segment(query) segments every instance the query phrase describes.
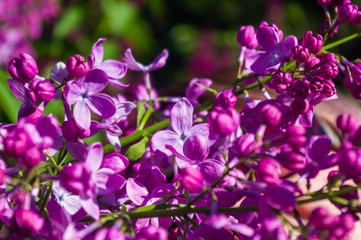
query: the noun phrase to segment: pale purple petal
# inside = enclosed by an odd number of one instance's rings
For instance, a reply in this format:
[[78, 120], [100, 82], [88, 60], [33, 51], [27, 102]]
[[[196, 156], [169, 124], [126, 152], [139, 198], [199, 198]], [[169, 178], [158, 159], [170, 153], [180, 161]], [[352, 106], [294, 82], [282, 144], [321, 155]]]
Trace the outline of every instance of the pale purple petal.
[[167, 60], [169, 54], [167, 49], [164, 49], [153, 61], [147, 68], [148, 68], [147, 71], [153, 71], [158, 69], [162, 67], [166, 64], [166, 60]]
[[143, 64], [140, 63], [135, 60], [133, 56], [130, 48], [129, 48], [125, 50], [123, 61], [127, 63], [128, 68], [135, 71], [144, 71], [146, 70]]
[[126, 181], [124, 177], [118, 174], [114, 174], [114, 171], [108, 168], [102, 168], [97, 171], [96, 176], [96, 185], [98, 192], [99, 195], [106, 195], [111, 193], [119, 189], [124, 185]]
[[180, 135], [184, 135], [188, 133], [188, 132], [191, 128], [193, 123], [193, 107], [189, 101], [186, 98], [182, 98], [175, 104], [171, 110], [170, 117], [170, 123], [173, 130]]
[[81, 162], [84, 161], [85, 161], [87, 154], [88, 150], [88, 146], [85, 142], [78, 140], [77, 142], [73, 143], [69, 142], [65, 142], [68, 153], [75, 159]]
[[64, 89], [63, 94], [68, 104], [71, 105], [81, 100], [82, 98], [82, 94], [84, 94], [86, 90], [81, 86], [81, 82], [79, 81], [68, 81]]
[[113, 100], [109, 95], [101, 93], [98, 93], [93, 95], [88, 98], [89, 101], [87, 103], [92, 112], [97, 115], [104, 118], [108, 118], [113, 116], [115, 114], [116, 110], [115, 104]]
[[76, 195], [67, 195], [66, 198], [66, 200], [62, 202], [62, 205], [67, 212], [72, 215], [73, 215], [80, 210], [81, 206], [80, 201], [80, 197]]
[[68, 71], [66, 69], [66, 64], [63, 62], [57, 62], [50, 72], [50, 77], [55, 80], [61, 83], [62, 83], [67, 76], [68, 75]]
[[99, 208], [97, 201], [98, 200], [94, 197], [95, 198], [82, 199], [80, 200], [82, 208], [83, 208], [88, 215], [92, 217], [96, 220], [99, 220], [100, 215]]
[[268, 51], [273, 49], [280, 41], [279, 37], [277, 33], [274, 28], [266, 26], [265, 27], [261, 27], [258, 29], [256, 34], [257, 40], [261, 49], [265, 51]]
[[104, 71], [105, 71], [109, 78], [116, 79], [120, 79], [124, 77], [126, 73], [127, 69], [127, 65], [124, 63], [116, 60], [108, 59], [110, 60], [105, 60], [100, 66], [100, 68]]
[[312, 127], [312, 122], [314, 113], [314, 109], [313, 105], [310, 105], [308, 110], [303, 114], [301, 116], [300, 120], [300, 124], [304, 127]]
[[91, 120], [91, 114], [89, 108], [87, 104], [84, 100], [81, 100], [75, 103], [73, 111], [75, 121], [76, 121], [77, 126], [84, 130], [88, 130], [90, 128]]
[[254, 233], [254, 230], [252, 228], [245, 224], [239, 223], [237, 224], [232, 224], [227, 226], [227, 228], [228, 228], [233, 231], [237, 232], [243, 235], [248, 237], [252, 237]]
[[27, 99], [27, 95], [28, 91], [22, 83], [16, 80], [12, 79], [7, 79], [8, 84], [11, 91], [22, 103], [26, 103], [30, 101], [31, 100]]
[[209, 146], [213, 145], [218, 138], [218, 135], [214, 134], [211, 133], [209, 127], [208, 123], [202, 123], [194, 125], [190, 130], [189, 129], [188, 136], [195, 135], [199, 135], [205, 137], [207, 140], [208, 138], [208, 146]]
[[167, 183], [160, 185], [153, 189], [150, 200], [151, 204], [155, 204], [155, 203], [163, 201], [163, 197], [167, 195], [171, 195], [174, 189], [174, 185], [170, 183]]
[[71, 221], [70, 216], [65, 213], [62, 208], [54, 199], [50, 198], [47, 204], [48, 215], [49, 219], [51, 222], [53, 227], [58, 231], [65, 231], [68, 225]]
[[290, 57], [291, 56], [291, 52], [294, 47], [298, 45], [298, 41], [296, 37], [292, 35], [290, 35], [283, 39], [279, 46], [277, 50], [278, 56], [278, 57], [282, 59], [286, 59]]
[[115, 79], [113, 79], [109, 78], [109, 84], [116, 88], [121, 89], [123, 89], [129, 86], [129, 84], [125, 84]]
[[[85, 94], [90, 95], [97, 93], [101, 91], [107, 86], [108, 82], [108, 76], [103, 70], [99, 69], [94, 69], [90, 71], [89, 71], [83, 80], [84, 87], [86, 90]], [[83, 91], [82, 94], [84, 94]]]
[[120, 152], [121, 150], [121, 146], [120, 141], [118, 136], [116, 136], [112, 135], [107, 132], [106, 134], [107, 138], [111, 145], [112, 144], [114, 146], [114, 150], [117, 152]]
[[86, 163], [87, 168], [91, 170], [94, 173], [98, 170], [102, 162], [103, 156], [103, 148], [101, 143], [99, 142], [93, 142], [89, 147], [85, 163]]
[[158, 150], [164, 153], [168, 156], [170, 156], [173, 154], [164, 146], [167, 144], [173, 146], [176, 150], [181, 149], [181, 144], [180, 135], [170, 130], [163, 130], [154, 134], [151, 140], [151, 144], [150, 146], [153, 152], [154, 152]]
[[312, 136], [309, 141], [307, 148], [308, 157], [312, 159], [314, 161], [319, 162], [317, 161], [322, 161], [329, 153], [332, 147], [331, 140], [328, 136]]
[[128, 178], [126, 188], [127, 193], [132, 202], [137, 205], [142, 205], [142, 204], [148, 197], [148, 191], [144, 185], [138, 181], [132, 178]]
[[99, 38], [96, 43], [93, 45], [91, 53], [94, 57], [95, 62], [95, 66], [100, 66], [103, 60], [104, 49], [102, 45], [101, 44], [107, 40], [103, 38]]

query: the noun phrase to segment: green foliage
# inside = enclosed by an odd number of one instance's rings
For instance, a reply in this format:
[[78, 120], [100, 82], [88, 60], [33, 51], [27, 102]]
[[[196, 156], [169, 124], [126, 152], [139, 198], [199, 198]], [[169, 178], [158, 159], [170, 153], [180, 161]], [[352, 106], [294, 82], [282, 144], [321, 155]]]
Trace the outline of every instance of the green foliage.
[[147, 137], [143, 137], [138, 143], [132, 145], [128, 150], [125, 155], [130, 161], [134, 161], [140, 159], [138, 158], [142, 157], [145, 152], [149, 140]]

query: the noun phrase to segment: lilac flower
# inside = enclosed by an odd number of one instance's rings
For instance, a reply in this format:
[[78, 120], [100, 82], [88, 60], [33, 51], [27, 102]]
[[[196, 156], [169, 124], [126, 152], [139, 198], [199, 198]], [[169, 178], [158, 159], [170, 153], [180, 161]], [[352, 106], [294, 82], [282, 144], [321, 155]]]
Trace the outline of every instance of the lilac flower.
[[12, 228], [13, 232], [14, 235], [27, 236], [33, 236], [40, 233], [45, 225], [45, 221], [44, 219], [39, 213], [32, 209], [19, 208], [14, 212]]
[[68, 104], [75, 104], [74, 109], [74, 118], [78, 126], [84, 130], [88, 130], [90, 128], [91, 120], [91, 116], [90, 109], [97, 115], [104, 118], [108, 118], [114, 115], [116, 111], [115, 103], [111, 97], [103, 93], [98, 93], [105, 88], [108, 82], [108, 78], [107, 74], [103, 71], [99, 69], [93, 69], [84, 77], [79, 80], [76, 80], [68, 82], [64, 90], [64, 96]]
[[72, 194], [64, 189], [60, 184], [59, 181], [53, 181], [52, 189], [52, 193], [54, 194], [55, 199], [61, 207], [63, 207], [66, 211], [68, 214], [73, 215], [81, 208], [79, 196], [77, 195]]
[[89, 69], [89, 64], [86, 62], [85, 61], [84, 57], [78, 54], [76, 54], [68, 59], [66, 64], [66, 68], [69, 73], [69, 74], [71, 77], [80, 78], [84, 76], [88, 73]]
[[106, 73], [109, 78], [109, 84], [117, 88], [122, 89], [129, 86], [127, 84], [123, 84], [117, 80], [120, 79], [124, 77], [126, 73], [127, 69], [127, 65], [125, 63], [115, 60], [110, 59], [103, 61], [104, 50], [102, 45], [101, 44], [107, 40], [103, 38], [101, 38], [93, 45], [91, 53], [88, 58], [88, 61], [90, 69], [92, 69], [97, 68], [102, 70]]
[[[166, 145], [171, 145], [178, 152], [183, 155], [183, 145], [186, 140], [191, 136], [195, 134], [199, 134], [209, 140], [210, 133], [209, 128], [207, 123], [198, 124], [192, 127], [193, 119], [193, 107], [190, 102], [186, 98], [182, 98], [175, 104], [171, 111], [170, 118], [170, 124], [173, 130], [164, 130], [160, 131], [153, 135], [151, 142], [151, 148], [153, 152], [159, 150], [169, 156], [173, 154], [166, 148]], [[215, 140], [210, 140], [212, 141], [208, 141], [209, 146], [213, 144]], [[181, 168], [186, 167], [182, 165]]]
[[136, 71], [140, 71], [144, 73], [144, 77], [146, 89], [151, 89], [151, 85], [150, 81], [149, 72], [152, 71], [156, 70], [163, 67], [166, 63], [168, 56], [169, 55], [168, 50], [164, 49], [153, 61], [151, 64], [147, 65], [146, 66], [136, 61], [133, 56], [130, 48], [127, 48], [124, 54], [123, 62], [124, 60], [127, 64], [129, 69]]
[[9, 63], [8, 70], [13, 79], [17, 80], [25, 84], [33, 80], [38, 73], [38, 69], [37, 64], [33, 57], [31, 55], [24, 53], [19, 54], [20, 58], [13, 58]]
[[267, 26], [263, 26], [258, 29], [256, 34], [259, 45], [262, 51], [255, 52], [257, 58], [250, 67], [251, 70], [256, 73], [266, 73], [276, 71], [284, 60], [290, 57], [292, 48], [296, 46], [298, 42], [296, 37], [291, 35], [287, 37], [281, 41], [280, 36], [274, 27]]

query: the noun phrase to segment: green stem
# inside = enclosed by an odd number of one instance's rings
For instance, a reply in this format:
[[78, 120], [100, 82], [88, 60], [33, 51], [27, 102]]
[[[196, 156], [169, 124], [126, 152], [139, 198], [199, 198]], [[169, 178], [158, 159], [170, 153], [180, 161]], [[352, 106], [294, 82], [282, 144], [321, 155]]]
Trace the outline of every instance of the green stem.
[[339, 40], [324, 46], [321, 50], [321, 51], [325, 51], [329, 49], [333, 48], [347, 42], [360, 36], [361, 36], [361, 32], [357, 33], [356, 33]]

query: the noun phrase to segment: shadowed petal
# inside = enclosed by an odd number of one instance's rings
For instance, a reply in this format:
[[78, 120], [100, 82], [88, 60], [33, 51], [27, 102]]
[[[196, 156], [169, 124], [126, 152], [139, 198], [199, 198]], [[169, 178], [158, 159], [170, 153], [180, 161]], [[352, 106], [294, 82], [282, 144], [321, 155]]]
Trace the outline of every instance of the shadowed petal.
[[214, 159], [206, 159], [199, 164], [200, 169], [205, 180], [210, 184], [214, 183], [218, 178], [222, 176], [223, 173], [225, 168], [224, 164], [220, 160]]
[[322, 161], [329, 153], [331, 149], [331, 139], [327, 136], [312, 136], [309, 141], [308, 146], [308, 157], [309, 157], [314, 161], [319, 162], [317, 161]]
[[260, 27], [257, 31], [256, 35], [258, 43], [261, 49], [265, 51], [269, 51], [273, 49], [280, 41], [279, 37], [277, 33], [274, 28], [266, 26], [264, 27]]
[[125, 63], [115, 60], [114, 60], [108, 59], [110, 60], [106, 60], [101, 64], [100, 68], [104, 71], [105, 71], [109, 78], [116, 79], [120, 79], [124, 77], [126, 73], [127, 69], [127, 65]]
[[92, 112], [97, 115], [104, 118], [108, 118], [113, 116], [115, 114], [116, 110], [115, 104], [113, 100], [109, 95], [101, 93], [98, 93], [93, 95], [88, 98], [89, 100], [87, 103]]
[[78, 127], [79, 127], [83, 130], [87, 130], [90, 128], [91, 120], [91, 114], [89, 108], [84, 100], [81, 100], [77, 102], [76, 103], [73, 110], [74, 118]]
[[166, 64], [166, 60], [167, 60], [169, 54], [167, 49], [164, 49], [153, 61], [148, 67], [147, 71], [153, 71], [158, 69], [162, 67]]
[[114, 171], [110, 169], [106, 168], [103, 168], [96, 172], [96, 184], [99, 196], [100, 195], [106, 195], [111, 193], [121, 188], [125, 182], [126, 181], [124, 177], [118, 174], [114, 174]]
[[193, 122], [193, 107], [189, 101], [186, 98], [182, 98], [175, 104], [171, 110], [170, 117], [170, 122], [172, 129], [176, 132], [181, 135], [185, 134], [191, 129]]
[[202, 85], [206, 87], [210, 87], [211, 83], [212, 85], [212, 81], [211, 79], [203, 78], [197, 79], [199, 78], [195, 78], [191, 80], [186, 90], [186, 98], [189, 99], [196, 99], [206, 92], [207, 90], [197, 84], [197, 83]]
[[290, 57], [291, 55], [291, 51], [296, 45], [297, 47], [298, 42], [297, 38], [295, 36], [291, 35], [283, 39], [283, 40], [280, 44], [277, 50], [277, 51], [279, 58], [284, 59], [286, 59]]
[[26, 96], [27, 96], [28, 91], [22, 83], [16, 80], [12, 79], [7, 79], [8, 84], [11, 91], [15, 96], [16, 97], [23, 103], [27, 103], [27, 101], [29, 101]]
[[75, 159], [81, 162], [84, 161], [85, 161], [87, 154], [88, 146], [85, 142], [78, 140], [78, 141], [74, 143], [68, 142], [67, 141], [65, 142], [67, 151], [68, 151], [71, 156]]

